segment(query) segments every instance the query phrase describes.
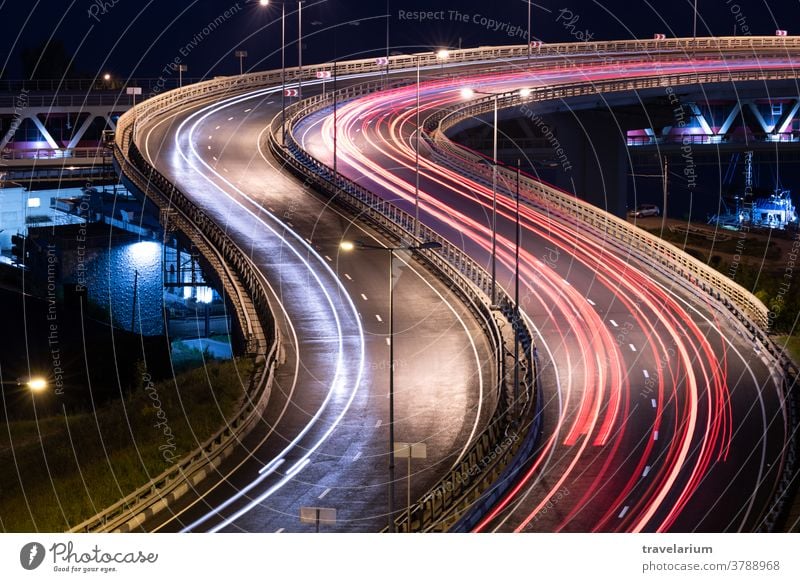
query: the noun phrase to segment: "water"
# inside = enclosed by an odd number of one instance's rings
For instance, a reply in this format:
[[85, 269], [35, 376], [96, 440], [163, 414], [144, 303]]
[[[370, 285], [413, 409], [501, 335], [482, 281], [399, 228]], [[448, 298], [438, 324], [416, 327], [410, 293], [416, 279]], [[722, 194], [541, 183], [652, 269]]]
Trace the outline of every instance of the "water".
[[[107, 318], [115, 327], [149, 336], [164, 334], [164, 324], [162, 311], [163, 303], [162, 244], [154, 241], [140, 241], [108, 247], [81, 248], [64, 250], [62, 257], [62, 274], [64, 283], [84, 284], [89, 302], [104, 312]], [[136, 286], [136, 308], [134, 314], [134, 286]]]

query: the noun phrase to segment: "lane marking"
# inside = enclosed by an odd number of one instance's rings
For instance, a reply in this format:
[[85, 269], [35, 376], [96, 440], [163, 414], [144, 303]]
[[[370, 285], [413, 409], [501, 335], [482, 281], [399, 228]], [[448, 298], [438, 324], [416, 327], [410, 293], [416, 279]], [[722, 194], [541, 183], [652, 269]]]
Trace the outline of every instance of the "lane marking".
[[325, 259], [329, 261], [330, 262], [332, 262], [332, 258], [330, 256], [326, 255], [325, 254]]
[[651, 469], [651, 466], [647, 465], [649, 466], [646, 466], [643, 472], [642, 477], [647, 477]]
[[382, 323], [383, 321], [383, 320], [379, 314], [376, 314], [375, 316], [378, 321], [378, 322]]
[[362, 453], [360, 450], [355, 456], [353, 459], [353, 462], [357, 461], [362, 455]]
[[321, 500], [332, 490], [329, 488], [324, 491], [318, 497], [319, 500]]
[[596, 306], [596, 303], [590, 299], [588, 298], [587, 297], [587, 302], [592, 306]]
[[653, 440], [656, 441], [658, 440], [659, 435], [659, 431], [654, 431]]
[[368, 297], [363, 293], [362, 292], [361, 296], [364, 301], [368, 301]]
[[650, 377], [648, 370], [644, 369], [646, 370], [643, 370], [643, 374], [645, 378], [645, 379], [649, 379]]
[[275, 533], [279, 534], [284, 532], [285, 530], [285, 528], [279, 528]]
[[657, 408], [657, 400], [655, 399], [651, 399], [651, 403], [653, 408]]
[[637, 351], [636, 347], [632, 344], [629, 344], [629, 346], [631, 350], [631, 351], [635, 352]]
[[382, 422], [383, 421], [379, 419], [379, 421], [378, 419], [375, 425], [375, 428], [377, 428], [381, 426]]
[[625, 506], [621, 512], [620, 513], [618, 517], [621, 519], [626, 515], [628, 511], [630, 506]]
[[390, 338], [386, 338], [386, 342], [387, 346], [390, 346], [391, 345], [391, 341]]
[[345, 278], [346, 278], [351, 281], [353, 280], [351, 276], [348, 274], [346, 273], [344, 274]]
[[616, 321], [614, 320], [609, 320], [609, 321], [612, 326], [616, 328], [619, 327]]

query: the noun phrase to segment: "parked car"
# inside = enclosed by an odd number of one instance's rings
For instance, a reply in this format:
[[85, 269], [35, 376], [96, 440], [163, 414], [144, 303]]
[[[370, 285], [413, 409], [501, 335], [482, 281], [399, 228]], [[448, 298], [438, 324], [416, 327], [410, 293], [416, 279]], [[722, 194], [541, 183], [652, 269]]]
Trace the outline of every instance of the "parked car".
[[632, 218], [637, 218], [655, 216], [660, 216], [660, 208], [653, 204], [641, 204], [634, 210], [628, 211], [628, 216]]

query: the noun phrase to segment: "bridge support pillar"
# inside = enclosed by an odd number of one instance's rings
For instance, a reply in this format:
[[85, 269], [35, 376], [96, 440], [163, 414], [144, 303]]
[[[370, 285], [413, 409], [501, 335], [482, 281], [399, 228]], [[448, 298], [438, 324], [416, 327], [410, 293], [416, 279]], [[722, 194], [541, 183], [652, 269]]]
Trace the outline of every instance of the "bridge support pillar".
[[560, 161], [555, 185], [617, 216], [624, 216], [626, 209], [629, 165], [628, 160], [625, 128], [620, 128], [612, 115], [602, 111], [557, 112], [543, 117], [545, 122], [553, 131], [564, 154]]

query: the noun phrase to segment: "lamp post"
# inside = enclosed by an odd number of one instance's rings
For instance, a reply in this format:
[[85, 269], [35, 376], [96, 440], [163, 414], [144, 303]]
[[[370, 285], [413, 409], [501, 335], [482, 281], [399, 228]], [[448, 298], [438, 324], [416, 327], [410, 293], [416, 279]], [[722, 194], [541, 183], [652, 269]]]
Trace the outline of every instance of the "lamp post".
[[697, 0], [694, 0], [693, 17], [693, 39], [697, 40], [696, 39], [697, 37], [697, 18], [698, 14], [697, 9]]
[[387, 247], [367, 244], [361, 241], [353, 242], [346, 241], [341, 243], [340, 249], [347, 252], [355, 250], [377, 250], [389, 253], [389, 327], [389, 413], [389, 502], [388, 513], [390, 533], [396, 533], [396, 525], [394, 519], [395, 487], [395, 448], [394, 425], [394, 372], [395, 366], [394, 353], [394, 280], [393, 265], [396, 251], [405, 251], [437, 250], [442, 248], [442, 244], [437, 242], [427, 242], [417, 245]]
[[183, 73], [188, 71], [188, 66], [184, 64], [180, 64], [179, 66], [178, 64], [179, 80], [179, 86], [181, 89], [183, 85], [182, 76], [183, 78]]
[[532, 7], [531, 0], [527, 0], [528, 19], [527, 38], [527, 42], [528, 60], [530, 60], [532, 55], [531, 44], [532, 37], [531, 18], [531, 13]]
[[302, 8], [303, 0], [298, 0], [298, 98], [302, 99], [302, 89], [303, 61], [302, 57], [303, 51], [302, 12]]
[[420, 186], [420, 145], [419, 141], [421, 137], [420, 116], [420, 102], [421, 82], [420, 65], [421, 57], [417, 54], [416, 65], [416, 129], [415, 152], [416, 175], [415, 186], [415, 223], [414, 234], [418, 239], [420, 232], [419, 202]]
[[[499, 97], [505, 95], [505, 93], [499, 93], [482, 91], [469, 88], [464, 88], [461, 92], [462, 98], [469, 100], [477, 94], [492, 97], [494, 106], [493, 123], [493, 160], [492, 183], [492, 222], [491, 226], [492, 234], [492, 270], [491, 299], [492, 305], [496, 305], [496, 271], [497, 237], [496, 233], [497, 227], [497, 177], [498, 155], [498, 125]], [[530, 89], [523, 88], [518, 91], [518, 95], [523, 98], [527, 98], [531, 93]]]

